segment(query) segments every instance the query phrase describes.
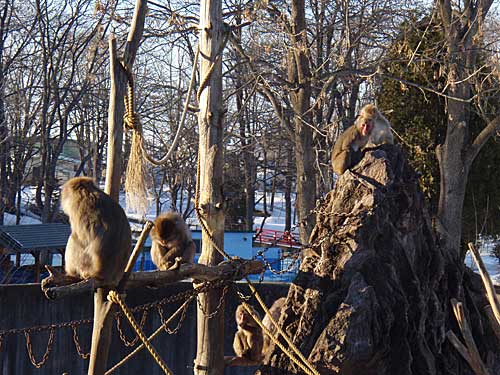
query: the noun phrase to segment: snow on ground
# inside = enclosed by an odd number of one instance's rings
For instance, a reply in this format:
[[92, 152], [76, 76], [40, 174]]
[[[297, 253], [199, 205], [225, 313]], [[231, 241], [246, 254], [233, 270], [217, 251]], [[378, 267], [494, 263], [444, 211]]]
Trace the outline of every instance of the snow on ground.
[[[267, 193], [266, 197], [267, 203], [267, 210], [270, 216], [266, 218], [263, 229], [284, 231], [285, 225], [285, 201], [283, 193], [277, 192], [274, 198], [274, 206], [272, 211], [270, 211], [271, 193]], [[484, 263], [493, 281], [496, 285], [500, 285], [500, 266], [499, 261], [492, 253], [494, 243], [490, 241], [484, 241], [478, 245]], [[142, 219], [139, 215], [135, 215], [127, 211], [125, 201], [125, 195], [121, 192], [119, 200], [120, 204], [126, 211], [129, 218]], [[27, 216], [21, 216], [21, 225], [37, 224], [42, 222], [35, 218]], [[33, 202], [34, 193], [34, 189], [27, 187], [23, 191], [26, 202]], [[262, 192], [256, 192], [256, 210], [263, 211]], [[477, 272], [477, 267], [471, 257], [470, 253], [468, 252], [465, 259], [465, 264]], [[153, 221], [156, 216], [155, 206], [152, 201], [146, 218]], [[5, 214], [5, 225], [15, 225], [15, 215]], [[198, 227], [198, 223], [194, 213], [187, 221], [193, 229]], [[254, 230], [260, 229], [264, 217], [254, 217]], [[132, 229], [136, 231], [140, 231], [143, 224], [135, 223], [131, 223]], [[171, 205], [167, 201], [163, 206], [166, 211]], [[293, 232], [298, 234], [298, 230], [293, 223], [292, 226]], [[292, 218], [294, 218], [294, 206], [292, 203]], [[21, 210], [25, 211], [25, 204], [23, 204]]]
[[[20, 225], [40, 224], [42, 223], [39, 219], [27, 216], [21, 215], [20, 220]], [[4, 225], [16, 225], [16, 215], [5, 213], [4, 216]]]
[[[479, 244], [479, 248], [482, 259], [492, 280], [495, 285], [500, 285], [500, 266], [499, 259], [495, 257], [492, 253], [494, 242], [490, 241], [485, 241]], [[468, 251], [465, 260], [465, 264], [478, 273], [478, 269], [477, 266], [472, 258], [470, 251]]]
[[[265, 223], [263, 229], [267, 229], [280, 231], [284, 231], [285, 225], [285, 217], [286, 213], [284, 193], [276, 192], [274, 199], [274, 206], [272, 211], [270, 211], [271, 193], [266, 193], [267, 207], [267, 211], [271, 216], [267, 217], [266, 219], [263, 217], [254, 217], [254, 230], [260, 229], [263, 220], [265, 219]], [[256, 192], [256, 196], [255, 198], [257, 202], [255, 209], [263, 212], [263, 202], [261, 198], [264, 192]], [[292, 232], [298, 234], [298, 228], [294, 228], [294, 223], [292, 223]], [[292, 220], [294, 217], [294, 205], [292, 202]], [[292, 201], [294, 197], [292, 194]]]

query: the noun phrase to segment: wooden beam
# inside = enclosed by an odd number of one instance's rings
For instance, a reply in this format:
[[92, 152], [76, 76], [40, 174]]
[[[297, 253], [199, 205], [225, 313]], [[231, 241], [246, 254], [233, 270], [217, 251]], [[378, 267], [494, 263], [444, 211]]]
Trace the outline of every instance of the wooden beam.
[[470, 363], [469, 363], [473, 370], [477, 375], [489, 375], [489, 372], [482, 360], [472, 335], [472, 332], [464, 311], [463, 304], [455, 299], [453, 297], [450, 301], [452, 305], [454, 313], [456, 318], [467, 348], [468, 353], [470, 357]]
[[488, 320], [493, 331], [500, 343], [500, 326], [497, 321], [492, 309], [490, 305], [488, 305], [484, 307], [484, 309], [488, 318]]
[[[178, 270], [139, 272], [133, 272], [125, 285], [125, 289], [130, 289], [148, 286], [158, 287], [188, 279], [190, 278], [199, 281], [230, 280], [239, 280], [250, 274], [258, 274], [264, 271], [264, 265], [261, 261], [255, 260], [247, 260], [236, 263], [227, 263], [216, 266], [207, 266], [200, 264], [182, 264]], [[55, 286], [49, 282], [42, 283], [42, 289], [47, 296], [52, 299], [58, 299], [69, 296], [78, 294], [89, 293], [98, 286], [95, 281], [91, 279], [75, 283], [70, 280], [63, 279], [59, 285]]]
[[468, 245], [471, 252], [473, 258], [478, 267], [479, 272], [486, 290], [488, 300], [492, 309], [492, 311], [498, 324], [500, 325], [500, 304], [497, 297], [496, 292], [488, 272], [480, 255], [479, 252], [471, 242]]

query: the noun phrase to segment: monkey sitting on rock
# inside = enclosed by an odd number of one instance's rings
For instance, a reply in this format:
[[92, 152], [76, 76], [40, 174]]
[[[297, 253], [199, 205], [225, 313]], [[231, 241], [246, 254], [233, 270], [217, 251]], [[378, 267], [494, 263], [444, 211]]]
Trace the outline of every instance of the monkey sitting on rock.
[[369, 104], [362, 108], [354, 124], [345, 130], [338, 138], [334, 146], [332, 154], [332, 167], [334, 172], [339, 175], [343, 174], [346, 170], [356, 165], [363, 158], [362, 150], [367, 146], [377, 146], [384, 143], [388, 143], [392, 144], [394, 142], [390, 124], [386, 118], [382, 115], [375, 105]]
[[154, 264], [161, 270], [168, 270], [177, 269], [182, 263], [193, 263], [196, 249], [191, 233], [188, 227], [179, 213], [171, 212], [167, 212], [157, 217], [154, 223], [154, 226], [151, 232], [152, 243], [151, 252], [151, 257]]

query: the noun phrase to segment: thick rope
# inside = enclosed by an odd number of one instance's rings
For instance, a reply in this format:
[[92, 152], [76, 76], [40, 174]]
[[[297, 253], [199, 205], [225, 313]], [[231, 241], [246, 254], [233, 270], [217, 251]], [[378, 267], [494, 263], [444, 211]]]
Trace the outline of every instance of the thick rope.
[[[166, 328], [169, 323], [180, 313], [186, 309], [188, 304], [197, 296], [193, 295], [182, 304], [168, 319], [164, 321], [156, 331], [147, 338], [148, 343], [153, 339]], [[141, 344], [130, 353], [108, 370], [106, 371], [105, 375], [109, 375], [111, 374], [123, 365], [145, 347], [145, 345]]]
[[258, 316], [254, 314], [251, 307], [242, 299], [242, 304], [246, 311], [251, 315], [254, 320], [262, 329], [265, 334], [268, 335], [273, 342], [296, 364], [308, 375], [320, 375], [314, 368], [312, 370], [310, 367], [311, 365], [307, 363], [303, 363], [298, 359], [294, 355], [294, 354], [287, 349], [285, 347], [279, 340], [279, 338], [274, 335], [262, 322]]
[[160, 367], [164, 372], [164, 373], [169, 375], [173, 374], [171, 370], [168, 367], [152, 345], [150, 343], [139, 326], [134, 317], [132, 313], [127, 306], [123, 300], [120, 294], [113, 290], [108, 293], [108, 300], [112, 302], [117, 304], [121, 309], [123, 313], [127, 318], [132, 327], [136, 333], [143, 343], [146, 348]]
[[[313, 375], [319, 375], [319, 373], [309, 362], [275, 320], [257, 291], [248, 277], [246, 275], [245, 279], [251, 291], [264, 311], [270, 318], [270, 320], [276, 328], [278, 332], [284, 339], [293, 351], [298, 356]], [[198, 150], [197, 176], [197, 180], [195, 196], [195, 210], [198, 220], [203, 231], [208, 237], [209, 241], [216, 250], [227, 259], [235, 261], [235, 259], [217, 245], [211, 233], [209, 231], [205, 219], [202, 214], [199, 203], [200, 177], [201, 174], [200, 169], [200, 154]], [[286, 350], [282, 351], [293, 360], [293, 359]]]

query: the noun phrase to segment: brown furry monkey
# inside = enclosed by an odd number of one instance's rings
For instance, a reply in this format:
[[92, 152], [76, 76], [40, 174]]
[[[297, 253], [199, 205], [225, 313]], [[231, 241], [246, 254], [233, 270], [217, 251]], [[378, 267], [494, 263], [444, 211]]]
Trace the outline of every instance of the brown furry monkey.
[[[262, 329], [253, 318], [245, 309], [242, 304], [236, 308], [235, 317], [238, 329], [234, 336], [233, 347], [236, 357], [226, 357], [225, 360], [226, 364], [230, 366], [248, 366], [257, 365], [262, 362], [263, 336]], [[252, 307], [251, 308], [254, 314], [259, 318], [259, 313]]]
[[177, 269], [182, 263], [193, 263], [196, 249], [191, 233], [182, 216], [174, 212], [170, 212], [159, 215], [156, 219], [151, 234], [152, 241], [151, 256], [153, 263], [161, 270]]
[[113, 286], [119, 283], [131, 252], [131, 232], [129, 223], [124, 211], [121, 206], [104, 192], [97, 187], [92, 179], [87, 177], [77, 177], [71, 179], [63, 185], [61, 195], [61, 205], [63, 210], [69, 217], [72, 231], [67, 243], [65, 253], [65, 271], [68, 276], [81, 279], [93, 278], [107, 285]]
[[339, 175], [344, 173], [348, 169], [356, 165], [362, 159], [362, 150], [366, 145], [375, 146], [384, 143], [393, 143], [393, 138], [389, 122], [387, 120], [373, 104], [368, 104], [362, 108], [354, 124], [344, 131], [338, 138], [334, 146], [332, 154], [332, 165], [333, 171]]

